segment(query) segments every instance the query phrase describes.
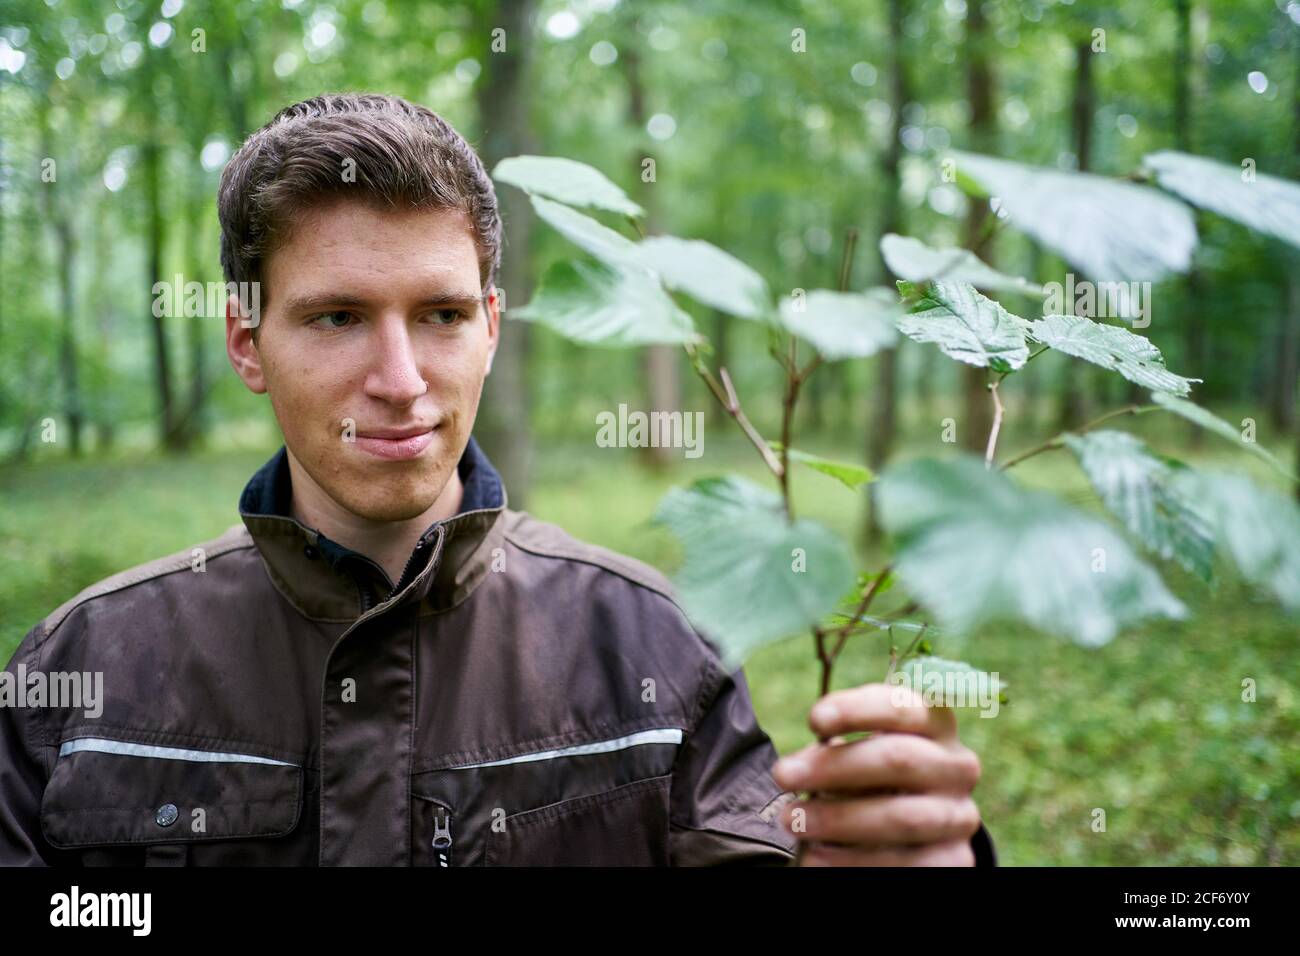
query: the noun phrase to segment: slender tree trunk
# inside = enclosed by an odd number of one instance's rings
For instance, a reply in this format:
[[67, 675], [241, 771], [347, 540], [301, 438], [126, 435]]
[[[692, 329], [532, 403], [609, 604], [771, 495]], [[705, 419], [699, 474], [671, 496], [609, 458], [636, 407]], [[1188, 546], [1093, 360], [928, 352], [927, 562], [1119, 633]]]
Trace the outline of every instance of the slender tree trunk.
[[[966, 92], [971, 111], [971, 136], [974, 149], [981, 152], [995, 152], [996, 128], [994, 78], [988, 50], [988, 27], [982, 3], [975, 2], [968, 5], [966, 25]], [[961, 387], [965, 421], [958, 437], [960, 445], [968, 450], [979, 453], [984, 451], [992, 425], [992, 411], [987, 369], [963, 365], [961, 369]], [[991, 210], [985, 202], [976, 199], [971, 204], [965, 227], [965, 246], [981, 258], [989, 262]]]
[[[885, 197], [880, 231], [882, 235], [903, 232], [900, 165], [902, 148], [901, 143], [902, 113], [910, 95], [905, 56], [903, 24], [909, 4], [906, 0], [889, 0], [889, 65], [892, 126], [889, 146], [882, 158], [881, 176]], [[898, 421], [898, 351], [896, 347], [881, 351], [876, 358], [866, 453], [868, 466], [878, 473], [889, 459], [897, 439]], [[869, 543], [877, 542], [880, 536], [879, 514], [874, 502], [874, 485], [868, 485], [864, 538]], [[881, 255], [880, 262], [881, 274], [890, 282], [892, 277]], [[927, 381], [922, 387], [933, 387]]]
[[[1174, 0], [1177, 23], [1177, 33], [1174, 62], [1174, 140], [1176, 149], [1186, 152], [1193, 151], [1192, 122], [1193, 95], [1192, 88], [1193, 63], [1191, 34], [1192, 26], [1192, 3], [1188, 0]], [[1203, 289], [1202, 278], [1194, 259], [1185, 277], [1182, 316], [1186, 368], [1205, 368], [1208, 361], [1208, 332], [1201, 304]], [[1193, 447], [1202, 447], [1204, 440], [1204, 430], [1189, 423], [1186, 427], [1189, 440]], [[1197, 215], [1197, 232], [1201, 233], [1201, 217]]]
[[[681, 369], [681, 351], [677, 346], [653, 345], [642, 350], [642, 359], [650, 411], [670, 412], [681, 409], [682, 402]], [[620, 59], [628, 88], [628, 120], [639, 137], [643, 135], [646, 119], [645, 92], [641, 77], [639, 52], [636, 47], [635, 32], [629, 28], [624, 34], [625, 49], [621, 52]], [[678, 456], [674, 449], [662, 446], [652, 446], [641, 449], [645, 458], [653, 467], [665, 467]], [[641, 204], [647, 211], [647, 226], [651, 232], [657, 219], [658, 204], [653, 189], [642, 189]], [[632, 157], [635, 169], [639, 170], [646, 153], [639, 151]]]
[[[1095, 110], [1095, 93], [1093, 77], [1093, 53], [1089, 39], [1075, 42], [1076, 71], [1071, 104], [1071, 141], [1079, 172], [1086, 172], [1091, 169], [1092, 141], [1092, 129]], [[1062, 429], [1072, 428], [1088, 420], [1089, 408], [1086, 387], [1087, 371], [1081, 362], [1067, 362], [1063, 367], [1061, 402], [1057, 425]], [[1094, 277], [1076, 274], [1076, 281], [1091, 281]], [[1066, 313], [1074, 313], [1073, 303], [1065, 303]], [[1066, 269], [1074, 268], [1067, 263]]]
[[[76, 177], [70, 167], [70, 157], [57, 156], [47, 108], [42, 108], [41, 113], [42, 146], [45, 157], [56, 158], [55, 181], [40, 183], [45, 204], [45, 218], [54, 235], [59, 291], [60, 326], [59, 365], [63, 402], [63, 411], [68, 427], [70, 454], [75, 457], [80, 455], [83, 420], [78, 372], [76, 324], [75, 273], [76, 250], [74, 232], [66, 192], [76, 188]], [[63, 179], [58, 178], [61, 170]]]
[[[509, 321], [509, 309], [527, 302], [532, 290], [529, 249], [533, 220], [531, 205], [519, 190], [507, 188], [497, 192], [504, 233], [503, 258], [497, 285], [504, 290], [506, 311], [502, 315], [499, 345], [481, 399], [474, 435], [501, 473], [513, 509], [524, 508], [530, 489], [533, 455], [528, 368], [531, 349], [530, 323]], [[487, 53], [484, 76], [477, 87], [477, 109], [484, 136], [479, 151], [489, 172], [502, 158], [533, 151], [530, 124], [531, 97], [528, 74], [535, 37], [534, 21], [536, 6], [534, 0], [497, 0], [478, 24], [484, 36], [500, 26], [505, 32], [505, 51]]]

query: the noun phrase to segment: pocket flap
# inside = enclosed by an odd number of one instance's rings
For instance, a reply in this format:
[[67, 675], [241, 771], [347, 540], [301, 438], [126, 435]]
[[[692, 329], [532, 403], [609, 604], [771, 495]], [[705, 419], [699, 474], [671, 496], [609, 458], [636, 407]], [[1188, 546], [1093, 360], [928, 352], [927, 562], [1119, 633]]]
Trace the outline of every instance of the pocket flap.
[[302, 806], [303, 769], [297, 765], [254, 755], [190, 750], [94, 738], [65, 741], [43, 796], [41, 811], [41, 829], [51, 845], [62, 848], [131, 844], [175, 843], [286, 835], [296, 827]]

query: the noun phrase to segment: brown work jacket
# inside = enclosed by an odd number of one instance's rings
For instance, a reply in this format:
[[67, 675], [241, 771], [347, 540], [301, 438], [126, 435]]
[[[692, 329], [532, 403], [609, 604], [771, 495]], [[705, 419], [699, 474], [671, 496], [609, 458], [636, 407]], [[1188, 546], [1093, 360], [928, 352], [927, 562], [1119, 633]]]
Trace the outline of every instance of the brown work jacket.
[[[209, 543], [110, 577], [69, 600], [27, 634], [6, 669], [29, 690], [21, 705], [0, 706], [0, 865], [690, 865], [789, 862], [796, 844], [776, 817], [785, 795], [769, 773], [778, 754], [756, 720], [743, 674], [724, 669], [714, 645], [691, 627], [662, 575], [640, 562], [577, 540], [553, 525], [510, 509], [498, 474], [472, 438], [458, 466], [465, 491], [461, 512], [428, 528], [396, 584], [374, 563], [290, 517], [291, 482], [283, 448], [253, 477], [240, 498], [241, 524]], [[992, 844], [983, 828], [971, 841], [980, 863], [994, 863]], [[99, 706], [87, 708], [84, 692], [102, 674]], [[77, 700], [72, 675], [82, 675], [84, 696]], [[33, 690], [44, 679], [44, 701]]]

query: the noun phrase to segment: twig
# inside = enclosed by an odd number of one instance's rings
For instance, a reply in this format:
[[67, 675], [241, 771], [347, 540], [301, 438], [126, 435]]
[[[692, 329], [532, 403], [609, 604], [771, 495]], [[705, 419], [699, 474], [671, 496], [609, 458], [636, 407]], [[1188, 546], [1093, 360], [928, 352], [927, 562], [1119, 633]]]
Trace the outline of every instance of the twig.
[[1131, 405], [1121, 409], [1112, 411], [1077, 428], [1063, 432], [1053, 438], [1014, 457], [1003, 464], [999, 470], [1003, 471], [1041, 453], [1062, 447], [1066, 434], [1083, 434], [1113, 419], [1128, 415], [1138, 415], [1153, 411], [1163, 410], [1162, 406], [1154, 405], [1139, 406]]
[[996, 451], [996, 447], [1002, 422], [1004, 410], [999, 391], [1000, 380], [994, 382], [989, 385], [994, 404], [994, 416], [986, 448], [986, 469], [991, 469]]

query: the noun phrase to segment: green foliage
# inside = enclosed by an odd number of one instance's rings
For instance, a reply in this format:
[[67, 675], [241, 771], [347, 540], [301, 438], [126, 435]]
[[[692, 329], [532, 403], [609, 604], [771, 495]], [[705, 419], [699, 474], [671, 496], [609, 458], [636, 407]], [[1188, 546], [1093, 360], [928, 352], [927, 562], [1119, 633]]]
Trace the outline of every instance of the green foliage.
[[544, 276], [532, 301], [510, 312], [512, 318], [538, 322], [578, 342], [603, 346], [632, 346], [661, 343], [680, 344], [694, 340], [696, 336], [691, 318], [665, 294], [658, 282], [642, 270], [588, 260], [562, 260], [551, 265]]
[[709, 243], [699, 240], [684, 240], [669, 236], [651, 236], [638, 245], [640, 262], [658, 273], [667, 289], [684, 293], [702, 303], [739, 317], [756, 320], [768, 318], [772, 312], [770, 291], [761, 276], [739, 260]]
[[1087, 277], [1111, 281], [1156, 280], [1188, 269], [1197, 239], [1194, 221], [1186, 206], [1153, 188], [1089, 174], [1040, 168], [972, 153], [952, 151], [960, 175], [978, 183], [986, 194], [996, 198], [1012, 224], [1053, 250]]
[[688, 489], [675, 489], [663, 499], [653, 520], [669, 528], [683, 543], [684, 563], [676, 584], [695, 625], [718, 642], [730, 667], [738, 667], [751, 650], [774, 639], [785, 638], [817, 624], [854, 579], [852, 554], [839, 537], [817, 523], [804, 519], [786, 522], [780, 497], [743, 478], [731, 476], [697, 482]]
[[1188, 394], [1192, 383], [1201, 380], [1182, 377], [1167, 371], [1160, 351], [1147, 339], [1120, 327], [1102, 324], [1083, 317], [1071, 315], [1051, 315], [1035, 321], [1029, 325], [1029, 335], [1035, 340], [1057, 350], [1118, 373], [1128, 380], [1144, 387], [1181, 396]]
[[642, 217], [645, 211], [628, 198], [624, 191], [597, 170], [586, 164], [559, 157], [522, 155], [503, 159], [492, 171], [493, 178], [520, 188], [532, 195], [554, 200], [564, 204], [597, 208], [631, 217]]
[[1244, 162], [1252, 164], [1248, 171], [1201, 157], [1173, 151], [1162, 151], [1145, 156], [1143, 163], [1161, 186], [1197, 206], [1219, 214], [1270, 236], [1300, 247], [1300, 185], [1280, 178], [1254, 172], [1252, 159]]
[[1016, 292], [1037, 295], [1042, 294], [1043, 288], [1020, 277], [1008, 275], [989, 266], [967, 249], [934, 249], [913, 238], [889, 233], [881, 238], [880, 247], [883, 258], [890, 271], [901, 279], [914, 283], [923, 283], [933, 280], [967, 283], [978, 288], [994, 291]]
[[1153, 456], [1140, 440], [1126, 433], [1104, 430], [1081, 435], [1067, 434], [1064, 439], [1076, 456], [1101, 500], [1140, 544], [1163, 559], [1175, 561], [1207, 582], [1212, 579], [1215, 553], [1214, 534], [1203, 505], [1194, 497], [1189, 496], [1172, 481], [1182, 467]]
[[1276, 456], [1254, 441], [1245, 441], [1242, 434], [1230, 424], [1212, 413], [1191, 402], [1164, 392], [1153, 392], [1151, 397], [1156, 404], [1229, 441], [1266, 462], [1280, 474], [1294, 481], [1294, 477]]
[[899, 321], [899, 328], [906, 335], [919, 342], [933, 342], [948, 356], [966, 364], [1006, 371], [1022, 368], [1029, 356], [1024, 333], [1025, 321], [1009, 313], [996, 302], [985, 297], [966, 282], [936, 281], [921, 286], [900, 280], [899, 289], [906, 300], [916, 300], [909, 313]]
[[882, 523], [897, 541], [895, 568], [905, 587], [933, 612], [941, 628], [962, 636], [987, 623], [1018, 620], [1048, 634], [1061, 634], [1089, 647], [1104, 644], [1123, 628], [1151, 617], [1182, 618], [1186, 607], [1168, 591], [1156, 573], [1133, 554], [1127, 543], [1106, 524], [1065, 504], [1052, 494], [1026, 490], [972, 458], [948, 461], [923, 460], [891, 468], [882, 475], [877, 490]]
[[[835, 479], [851, 490], [856, 490], [861, 486], [876, 479], [874, 474], [867, 466], [832, 460], [792, 448], [788, 452], [789, 459]], [[770, 441], [769, 445], [779, 453], [782, 447], [779, 441]]]
[[813, 345], [825, 360], [834, 360], [868, 357], [893, 345], [897, 338], [896, 319], [901, 310], [894, 296], [884, 289], [870, 289], [863, 293], [811, 290], [802, 297], [783, 299], [780, 308], [780, 321], [789, 332]]

